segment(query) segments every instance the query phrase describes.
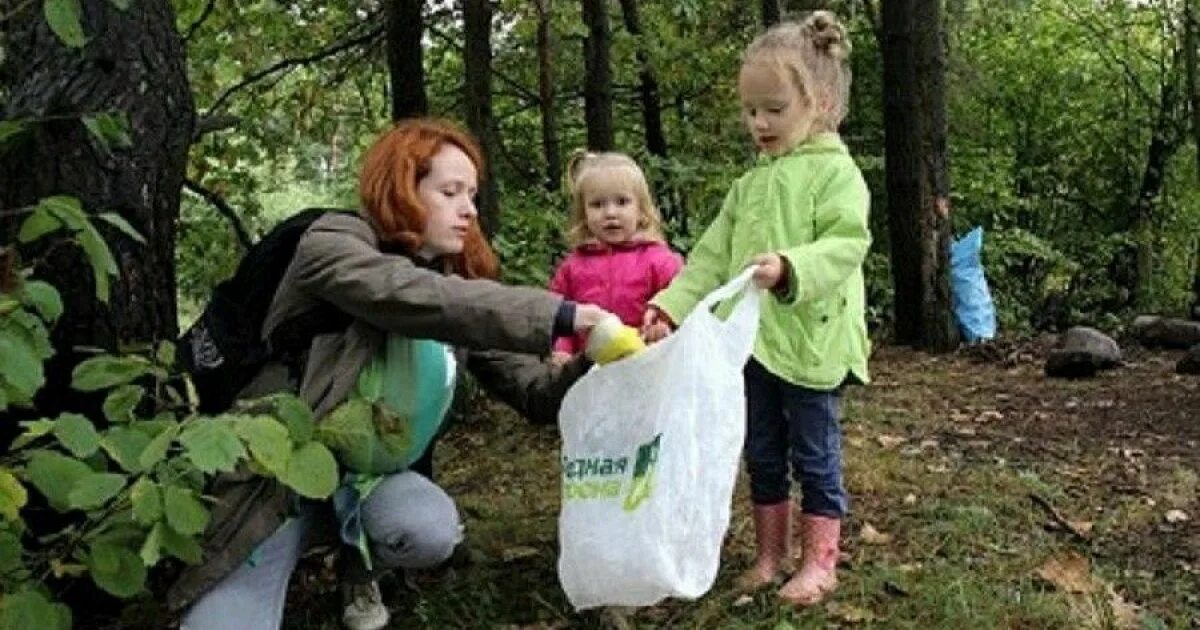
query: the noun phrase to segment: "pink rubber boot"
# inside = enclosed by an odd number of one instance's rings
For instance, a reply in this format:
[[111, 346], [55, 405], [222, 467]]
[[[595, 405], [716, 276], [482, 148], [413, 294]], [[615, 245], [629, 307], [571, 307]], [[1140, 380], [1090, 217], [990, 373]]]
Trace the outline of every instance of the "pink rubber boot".
[[838, 560], [841, 523], [840, 519], [815, 515], [805, 514], [800, 517], [802, 532], [803, 552], [801, 569], [780, 589], [779, 596], [796, 606], [801, 607], [811, 606], [820, 602], [830, 593], [835, 590], [837, 585], [836, 566]]

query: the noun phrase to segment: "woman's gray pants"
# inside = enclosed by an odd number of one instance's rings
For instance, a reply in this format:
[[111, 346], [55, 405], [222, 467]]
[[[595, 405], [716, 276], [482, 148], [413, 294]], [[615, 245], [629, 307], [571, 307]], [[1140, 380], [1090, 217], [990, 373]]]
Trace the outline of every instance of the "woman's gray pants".
[[[440, 487], [418, 473], [407, 471], [387, 477], [374, 489], [361, 506], [363, 526], [371, 545], [372, 559], [377, 570], [432, 567], [448, 559], [463, 535], [455, 503]], [[314, 528], [313, 519], [328, 512], [304, 509], [300, 515], [290, 518], [273, 534], [259, 545], [247, 560], [194, 603], [183, 617], [182, 630], [254, 630], [279, 628], [282, 621], [288, 581], [306, 545], [309, 532]]]

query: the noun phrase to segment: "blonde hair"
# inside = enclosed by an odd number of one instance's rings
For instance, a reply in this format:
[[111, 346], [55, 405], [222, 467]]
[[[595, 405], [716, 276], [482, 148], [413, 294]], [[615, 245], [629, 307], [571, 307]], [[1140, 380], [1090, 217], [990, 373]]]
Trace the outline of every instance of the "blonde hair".
[[[815, 111], [814, 130], [835, 132], [847, 113], [851, 80], [851, 71], [848, 63], [851, 47], [846, 30], [833, 13], [828, 11], [815, 11], [801, 22], [790, 21], [775, 25], [754, 39], [743, 53], [742, 66], [763, 62], [776, 64], [789, 73], [801, 94]], [[821, 107], [821, 103], [828, 103], [829, 108]]]
[[578, 150], [570, 157], [567, 167], [567, 181], [570, 198], [570, 216], [566, 237], [569, 245], [574, 248], [592, 238], [587, 226], [585, 194], [588, 185], [599, 172], [615, 173], [631, 191], [639, 209], [637, 228], [640, 234], [654, 240], [663, 240], [661, 216], [653, 201], [645, 174], [635, 161], [628, 155], [618, 152], [593, 152]]

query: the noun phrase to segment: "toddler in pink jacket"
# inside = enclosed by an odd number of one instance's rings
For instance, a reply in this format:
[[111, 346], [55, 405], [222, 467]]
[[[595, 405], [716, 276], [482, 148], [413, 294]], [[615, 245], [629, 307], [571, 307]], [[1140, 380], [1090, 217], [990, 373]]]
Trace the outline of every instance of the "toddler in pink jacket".
[[[567, 237], [572, 250], [557, 268], [549, 289], [579, 303], [595, 304], [615, 314], [627, 325], [639, 327], [649, 299], [668, 285], [681, 268], [683, 259], [667, 246], [662, 236], [660, 215], [652, 200], [645, 175], [633, 159], [624, 154], [613, 152], [577, 154], [570, 162], [568, 172], [571, 201], [570, 222]], [[560, 364], [584, 349], [586, 338], [575, 336], [556, 339], [552, 360]]]

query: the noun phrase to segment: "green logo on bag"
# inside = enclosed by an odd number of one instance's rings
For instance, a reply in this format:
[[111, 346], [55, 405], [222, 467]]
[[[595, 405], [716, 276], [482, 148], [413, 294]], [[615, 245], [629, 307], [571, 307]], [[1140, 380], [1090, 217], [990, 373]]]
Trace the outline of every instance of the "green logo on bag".
[[[573, 459], [562, 458], [563, 474], [564, 500], [569, 501], [579, 500], [618, 499], [624, 494], [622, 509], [628, 512], [636, 511], [652, 494], [654, 482], [654, 473], [660, 449], [661, 433], [648, 442], [639, 446], [633, 456], [633, 467], [629, 466], [630, 457], [589, 457]], [[626, 482], [626, 472], [630, 473], [628, 488]]]

